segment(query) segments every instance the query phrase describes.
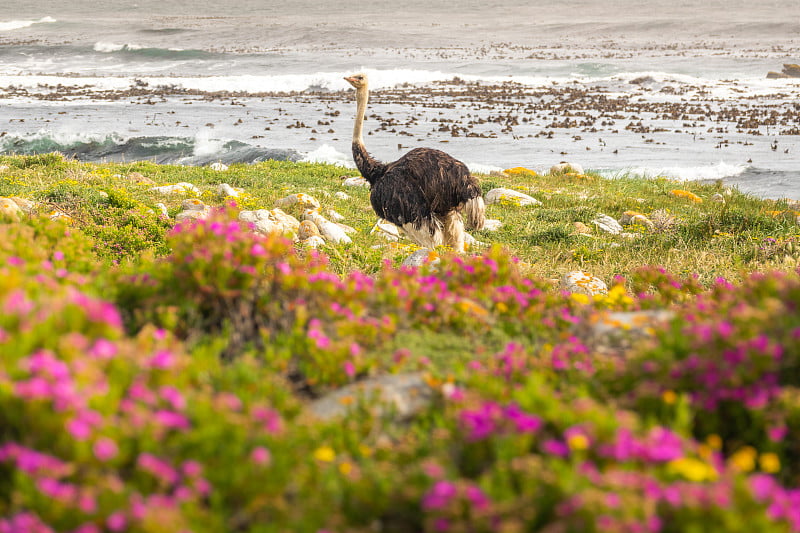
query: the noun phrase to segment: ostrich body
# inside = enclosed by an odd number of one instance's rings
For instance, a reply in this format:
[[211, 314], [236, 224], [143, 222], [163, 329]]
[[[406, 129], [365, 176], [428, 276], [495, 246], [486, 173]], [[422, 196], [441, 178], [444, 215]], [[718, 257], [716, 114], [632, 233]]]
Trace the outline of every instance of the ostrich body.
[[402, 228], [413, 242], [421, 246], [431, 248], [445, 243], [460, 253], [464, 251], [464, 223], [462, 212], [466, 215], [466, 224], [468, 228], [482, 229], [485, 219], [485, 207], [478, 181], [472, 176], [464, 163], [439, 150], [424, 148], [413, 149], [394, 162], [384, 163], [376, 160], [366, 151], [362, 135], [363, 123], [369, 94], [367, 78], [363, 73], [344, 78], [356, 89], [357, 111], [353, 133], [352, 148], [353, 157], [358, 169], [371, 186], [370, 202], [377, 215]]

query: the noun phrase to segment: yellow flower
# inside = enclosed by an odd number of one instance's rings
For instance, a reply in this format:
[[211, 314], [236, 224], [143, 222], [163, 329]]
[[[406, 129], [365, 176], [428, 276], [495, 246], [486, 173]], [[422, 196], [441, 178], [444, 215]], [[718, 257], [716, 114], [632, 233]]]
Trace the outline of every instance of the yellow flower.
[[581, 293], [571, 293], [570, 298], [577, 303], [580, 304], [584, 305], [589, 303], [590, 301], [589, 296], [585, 294]]
[[729, 459], [729, 462], [733, 468], [742, 472], [749, 472], [755, 469], [757, 453], [755, 449], [749, 446], [746, 446], [736, 451]]
[[575, 450], [586, 450], [589, 446], [589, 440], [585, 435], [578, 433], [572, 435], [567, 439], [567, 443], [570, 449]]
[[323, 462], [333, 462], [335, 458], [335, 453], [332, 448], [327, 446], [323, 446], [314, 451], [313, 456], [316, 460]]
[[770, 452], [762, 454], [759, 458], [759, 465], [761, 470], [768, 473], [775, 473], [779, 471], [781, 467], [780, 459], [777, 454]]
[[684, 198], [696, 203], [701, 203], [704, 201], [695, 194], [685, 190], [675, 189], [670, 191], [670, 194], [678, 198]]
[[670, 472], [680, 475], [686, 479], [691, 481], [698, 482], [715, 479], [717, 475], [716, 470], [710, 465], [698, 459], [694, 458], [684, 457], [669, 462], [667, 467]]
[[677, 400], [677, 394], [673, 391], [671, 390], [667, 390], [662, 393], [662, 398], [663, 402], [669, 405], [670, 405], [674, 404]]
[[722, 440], [720, 436], [715, 434], [711, 434], [706, 438], [706, 442], [713, 450], [720, 450], [722, 447]]
[[373, 450], [368, 446], [363, 444], [361, 444], [358, 446], [360, 454], [365, 457], [369, 457], [373, 454]]
[[347, 462], [342, 462], [339, 466], [339, 470], [342, 474], [346, 476], [350, 474], [352, 470], [353, 467], [351, 463]]
[[495, 307], [498, 311], [502, 313], [506, 313], [508, 310], [508, 306], [503, 302], [496, 302]]

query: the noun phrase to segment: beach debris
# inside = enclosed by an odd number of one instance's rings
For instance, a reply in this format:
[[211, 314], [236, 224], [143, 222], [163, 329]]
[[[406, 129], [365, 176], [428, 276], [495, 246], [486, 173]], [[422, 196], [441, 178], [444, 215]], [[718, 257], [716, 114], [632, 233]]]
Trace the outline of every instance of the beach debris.
[[563, 275], [558, 285], [561, 289], [570, 293], [575, 293], [584, 294], [588, 296], [592, 296], [600, 294], [606, 294], [608, 291], [607, 285], [600, 279], [587, 272], [581, 271], [573, 271]]
[[320, 208], [320, 204], [318, 200], [309, 194], [303, 193], [297, 193], [295, 194], [291, 194], [276, 201], [276, 207], [284, 208], [285, 207], [290, 207], [297, 205], [304, 209], [316, 209]]
[[572, 235], [576, 235], [592, 237], [592, 229], [582, 222], [577, 221], [573, 223], [574, 229]]
[[175, 215], [175, 220], [179, 222], [190, 219], [199, 220], [203, 220], [207, 218], [211, 211], [210, 206], [205, 205], [201, 200], [195, 198], [184, 200], [181, 205], [182, 211]]
[[623, 229], [621, 225], [616, 220], [609, 216], [604, 214], [599, 214], [592, 222], [598, 229], [607, 233], [614, 234], [618, 234], [622, 233]]
[[336, 191], [338, 192], [334, 193], [335, 198], [339, 199], [340, 200], [347, 200], [351, 198], [348, 194], [342, 191]]
[[242, 188], [234, 187], [226, 183], [222, 183], [217, 186], [217, 192], [219, 196], [228, 197], [238, 198], [244, 191]]
[[279, 207], [272, 210], [261, 209], [259, 210], [246, 210], [240, 212], [238, 218], [242, 221], [252, 223], [256, 232], [264, 234], [279, 233], [294, 237], [294, 235], [299, 229], [300, 222], [294, 217], [285, 213]]
[[212, 169], [212, 170], [219, 171], [224, 171], [228, 170], [229, 167], [220, 161], [216, 161], [218, 162], [213, 163], [208, 167]]
[[485, 219], [483, 229], [489, 231], [498, 231], [503, 225], [502, 221], [495, 219]]
[[342, 176], [343, 180], [342, 184], [346, 186], [355, 187], [369, 187], [369, 182], [364, 178], [359, 176], [357, 177], [352, 177]]
[[13, 221], [19, 221], [21, 217], [24, 213], [17, 203], [10, 198], [0, 197], [0, 216], [5, 219], [9, 219]]
[[406, 267], [419, 267], [426, 264], [437, 265], [441, 261], [436, 251], [428, 248], [420, 248], [404, 259], [401, 266]]
[[684, 198], [696, 203], [701, 203], [704, 201], [699, 197], [695, 194], [689, 191], [678, 189], [674, 189], [670, 191], [671, 195], [677, 198]]
[[564, 162], [560, 162], [559, 164], [553, 165], [550, 169], [550, 174], [562, 174], [571, 173], [584, 174], [584, 170], [582, 166], [576, 163]]
[[370, 234], [376, 234], [391, 242], [395, 242], [399, 240], [401, 235], [400, 228], [380, 217], [370, 231]]
[[162, 194], [188, 194], [186, 193], [200, 194], [199, 189], [193, 184], [185, 182], [180, 182], [175, 184], [155, 187], [151, 188], [151, 191]]
[[340, 388], [312, 402], [307, 409], [315, 417], [322, 420], [329, 420], [347, 415], [351, 410], [365, 404], [377, 416], [389, 415], [400, 421], [407, 420], [430, 406], [437, 394], [422, 373], [406, 373], [404, 374], [389, 374], [363, 380]]
[[315, 223], [323, 237], [327, 240], [338, 244], [341, 243], [351, 243], [352, 239], [347, 234], [345, 230], [337, 224], [328, 220], [315, 209], [306, 209], [303, 215], [303, 220], [309, 220]]
[[487, 205], [496, 203], [522, 206], [535, 205], [541, 205], [540, 201], [524, 193], [512, 189], [504, 188], [494, 188], [486, 193], [484, 200]]
[[327, 214], [333, 222], [340, 222], [342, 221], [346, 218], [340, 214], [333, 209], [328, 209]]
[[132, 172], [127, 175], [127, 179], [138, 185], [155, 185], [156, 183], [151, 179], [138, 172]]

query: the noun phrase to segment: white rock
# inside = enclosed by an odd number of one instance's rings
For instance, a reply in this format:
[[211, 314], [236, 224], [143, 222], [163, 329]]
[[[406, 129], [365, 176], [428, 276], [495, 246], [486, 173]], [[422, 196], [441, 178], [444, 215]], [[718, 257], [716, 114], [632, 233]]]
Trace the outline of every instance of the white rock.
[[711, 196], [710, 200], [714, 202], [716, 202], [724, 204], [726, 203], [726, 201], [723, 195], [719, 193], [715, 193], [715, 194]]
[[181, 194], [190, 193], [199, 194], [200, 192], [197, 187], [190, 183], [182, 182], [172, 185], [168, 185], [156, 187], [151, 188], [150, 190], [157, 193], [164, 194]]
[[338, 222], [333, 222], [348, 234], [354, 234], [358, 232], [358, 230], [348, 225]]
[[278, 207], [268, 211], [269, 218], [284, 228], [284, 233], [294, 233], [298, 231], [300, 223], [298, 219], [293, 216], [286, 213]]
[[369, 185], [368, 181], [362, 177], [349, 177], [344, 179], [342, 183], [343, 185], [348, 186], [355, 187], [359, 186], [364, 187], [368, 187]]
[[342, 191], [338, 191], [333, 195], [338, 199], [343, 200], [347, 200], [351, 197], [346, 193]]
[[487, 192], [485, 196], [485, 204], [506, 203], [523, 206], [532, 205], [541, 205], [540, 201], [524, 193], [512, 189], [504, 188], [496, 188]]
[[486, 219], [484, 223], [484, 230], [493, 231], [498, 231], [503, 225], [502, 221], [495, 219]]
[[298, 230], [298, 237], [300, 240], [304, 240], [310, 237], [315, 236], [320, 236], [320, 232], [318, 228], [314, 222], [310, 220], [305, 220], [300, 223]]
[[378, 219], [369, 234], [376, 234], [391, 242], [397, 242], [400, 238], [400, 229], [395, 225], [383, 219]]
[[154, 205], [159, 211], [161, 215], [167, 218], [169, 218], [169, 216], [167, 208], [165, 204], [163, 203], [158, 203]]
[[564, 275], [560, 281], [560, 288], [571, 293], [579, 293], [591, 296], [599, 294], [606, 294], [608, 291], [606, 284], [600, 279], [582, 271], [573, 271]]
[[238, 198], [244, 191], [240, 188], [235, 188], [230, 185], [226, 183], [218, 184], [217, 191], [218, 195], [225, 197], [229, 197]]
[[561, 162], [560, 164], [554, 165], [550, 168], [550, 174], [559, 174], [563, 173], [574, 172], [579, 174], [583, 174], [584, 170], [581, 165], [574, 163], [565, 162]]
[[222, 161], [218, 161], [208, 166], [213, 170], [218, 171], [224, 171], [228, 170], [229, 167], [221, 162]]
[[464, 234], [465, 240], [464, 238], [465, 248], [472, 248], [478, 246], [486, 246], [486, 243], [478, 240], [470, 234], [465, 232]]
[[327, 212], [327, 213], [331, 220], [335, 222], [341, 222], [346, 218], [334, 210], [330, 208]]
[[597, 228], [608, 233], [615, 234], [620, 234], [623, 230], [622, 226], [618, 222], [608, 215], [601, 214], [591, 222], [597, 227]]
[[335, 223], [328, 220], [317, 211], [313, 209], [308, 209], [304, 212], [303, 219], [305, 220], [309, 220], [315, 223], [319, 229], [322, 236], [327, 240], [336, 243], [350, 243], [353, 241], [342, 228]]
[[325, 240], [320, 235], [315, 235], [301, 240], [300, 243], [301, 245], [306, 247], [315, 249], [325, 244]]
[[181, 206], [183, 211], [175, 215], [175, 220], [180, 221], [190, 219], [202, 220], [208, 217], [211, 211], [211, 208], [198, 199], [188, 199], [183, 201]]
[[275, 205], [278, 207], [290, 207], [298, 204], [305, 209], [318, 209], [320, 205], [319, 201], [312, 196], [305, 193], [297, 193], [295, 194], [291, 194], [278, 200]]
[[242, 221], [253, 223], [256, 231], [263, 234], [267, 234], [277, 232], [284, 234], [292, 235], [298, 231], [300, 223], [295, 217], [287, 214], [277, 207], [276, 209], [270, 210], [263, 209], [250, 211], [241, 211], [238, 218]]
[[435, 265], [439, 263], [440, 259], [437, 253], [433, 250], [426, 248], [422, 248], [415, 251], [402, 262], [402, 266], [407, 267], [418, 267], [427, 264]]

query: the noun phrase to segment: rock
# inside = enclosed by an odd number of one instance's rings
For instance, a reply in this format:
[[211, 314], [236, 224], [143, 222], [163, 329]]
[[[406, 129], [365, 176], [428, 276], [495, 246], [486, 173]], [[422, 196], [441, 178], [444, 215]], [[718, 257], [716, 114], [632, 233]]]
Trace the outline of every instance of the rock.
[[210, 164], [209, 168], [216, 171], [224, 171], [228, 170], [229, 167], [220, 161]]
[[164, 194], [184, 194], [188, 193], [201, 194], [198, 188], [192, 184], [184, 182], [181, 182], [176, 184], [156, 187], [151, 188], [150, 190], [157, 193]]
[[217, 191], [218, 195], [225, 197], [229, 197], [238, 198], [244, 191], [240, 188], [235, 188], [230, 185], [226, 183], [218, 184]]
[[322, 420], [329, 420], [347, 415], [350, 410], [360, 405], [366, 405], [377, 416], [391, 414], [401, 421], [406, 420], [430, 406], [436, 396], [436, 392], [427, 382], [422, 373], [408, 373], [379, 376], [348, 385], [312, 402], [308, 407], [308, 411], [314, 416]]
[[305, 220], [300, 223], [298, 230], [298, 239], [304, 240], [314, 236], [321, 236], [320, 232], [318, 228], [315, 223], [309, 220]]
[[500, 203], [524, 206], [533, 205], [541, 205], [541, 202], [530, 196], [521, 192], [512, 189], [504, 188], [496, 188], [487, 192], [484, 199], [487, 205], [491, 204]]
[[251, 211], [241, 211], [238, 218], [242, 221], [252, 223], [256, 232], [264, 234], [279, 233], [292, 236], [299, 230], [300, 222], [294, 217], [277, 208], [272, 210], [263, 209]]
[[399, 241], [401, 232], [399, 227], [383, 219], [378, 219], [378, 220], [371, 230], [369, 234], [376, 234], [384, 238], [389, 241], [394, 242]]
[[650, 218], [654, 225], [655, 229], [662, 231], [670, 230], [677, 222], [677, 218], [665, 209], [659, 209], [652, 212]]
[[464, 237], [465, 249], [473, 249], [471, 248], [486, 246], [486, 243], [478, 240], [470, 234], [465, 232]]
[[31, 200], [15, 196], [13, 196], [8, 198], [15, 203], [24, 213], [29, 214], [35, 212], [38, 207], [38, 203]]
[[784, 78], [800, 78], [800, 65], [796, 64], [783, 64], [782, 72], [777, 72], [771, 71], [767, 74], [767, 78], [775, 79]]
[[503, 225], [502, 221], [495, 219], [485, 219], [483, 229], [489, 231], [498, 231]]
[[559, 285], [560, 288], [571, 293], [578, 293], [593, 296], [599, 294], [606, 294], [608, 291], [606, 284], [600, 279], [582, 271], [574, 271], [566, 274], [561, 278]]
[[175, 220], [180, 222], [181, 221], [190, 219], [199, 220], [203, 220], [207, 218], [211, 212], [211, 208], [198, 199], [187, 199], [182, 202], [181, 206], [183, 211], [175, 215]]
[[299, 244], [306, 247], [315, 249], [321, 246], [325, 245], [325, 241], [322, 236], [312, 236], [305, 239], [300, 240]]
[[132, 172], [127, 175], [127, 179], [138, 185], [144, 185], [151, 186], [157, 184], [153, 180], [145, 176], [138, 172]]
[[348, 234], [354, 234], [358, 232], [358, 230], [346, 224], [344, 224], [340, 222], [332, 222], [335, 224]]
[[641, 76], [636, 78], [629, 81], [629, 84], [641, 85], [657, 83], [657, 80], [651, 76]]
[[723, 195], [719, 193], [716, 193], [710, 197], [710, 201], [719, 203], [723, 204], [727, 203]]
[[612, 234], [620, 234], [623, 230], [622, 226], [618, 222], [608, 215], [601, 214], [591, 222], [600, 230]]
[[635, 211], [625, 211], [618, 221], [621, 225], [638, 225], [646, 227], [648, 229], [654, 229], [654, 224], [650, 219], [644, 215]]
[[165, 204], [163, 203], [158, 203], [154, 205], [159, 211], [160, 215], [166, 218], [169, 218], [169, 216], [167, 208]]
[[592, 230], [582, 222], [574, 222], [573, 224], [574, 228], [573, 235], [591, 236]]
[[767, 79], [786, 79], [791, 77], [787, 74], [783, 73], [784, 72], [769, 71], [766, 76]]
[[295, 193], [297, 194], [292, 194], [278, 200], [275, 205], [278, 207], [289, 207], [297, 205], [304, 209], [316, 209], [320, 208], [320, 204], [318, 200], [312, 196], [305, 193]]
[[331, 220], [335, 222], [341, 222], [346, 218], [340, 214], [336, 211], [332, 209], [328, 209], [327, 213]]
[[415, 251], [402, 262], [401, 266], [406, 267], [419, 267], [426, 264], [435, 265], [439, 263], [440, 259], [437, 253], [433, 250], [426, 248], [422, 248]]
[[361, 177], [347, 177], [343, 180], [342, 184], [346, 186], [355, 187], [369, 187], [369, 183], [365, 178]]
[[10, 198], [0, 197], [0, 217], [3, 219], [15, 221], [19, 221], [24, 214], [24, 213], [17, 203]]
[[50, 220], [55, 220], [63, 222], [70, 225], [74, 224], [74, 219], [67, 214], [58, 210], [54, 210], [47, 214]]
[[313, 209], [308, 209], [304, 212], [303, 219], [305, 220], [309, 220], [315, 223], [319, 229], [322, 236], [328, 241], [339, 244], [340, 243], [352, 243], [352, 239], [347, 234], [344, 229], [335, 223], [328, 220], [317, 211]]
[[651, 310], [647, 311], [619, 312], [611, 312], [599, 315], [599, 319], [592, 323], [586, 335], [578, 333], [578, 336], [584, 338], [584, 342], [595, 349], [619, 348], [630, 345], [634, 341], [652, 337], [656, 329], [664, 328], [666, 323], [674, 317], [674, 312], [666, 310]]
[[335, 198], [339, 199], [340, 200], [346, 200], [350, 199], [350, 197], [347, 193], [340, 191], [336, 191], [338, 192], [334, 193]]
[[573, 172], [579, 174], [583, 174], [584, 172], [583, 168], [580, 164], [565, 162], [561, 162], [560, 164], [554, 165], [550, 168], [550, 174], [563, 174]]

